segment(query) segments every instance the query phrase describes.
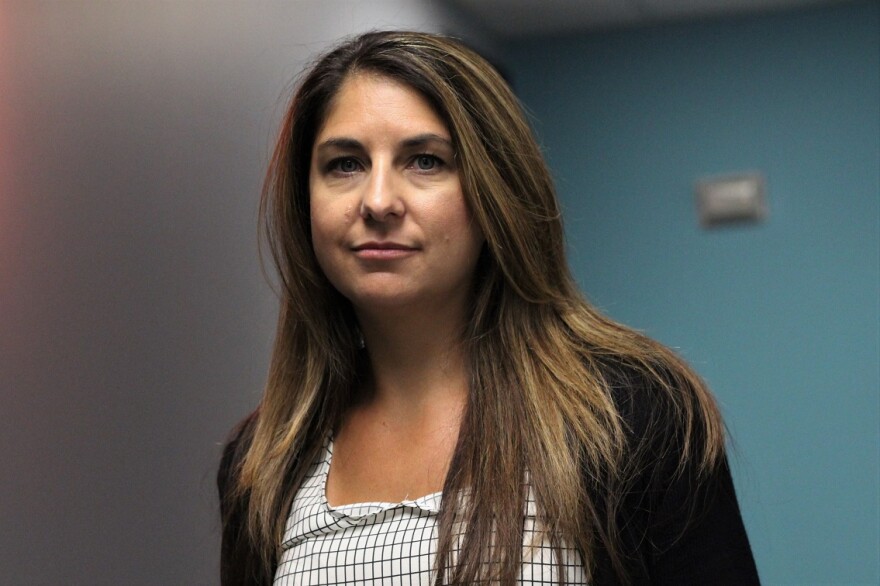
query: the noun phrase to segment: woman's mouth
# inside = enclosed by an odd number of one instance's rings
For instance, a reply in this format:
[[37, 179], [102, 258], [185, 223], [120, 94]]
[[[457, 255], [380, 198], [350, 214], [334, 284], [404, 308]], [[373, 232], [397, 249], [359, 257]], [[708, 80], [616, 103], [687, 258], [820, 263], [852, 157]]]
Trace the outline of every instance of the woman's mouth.
[[392, 260], [404, 258], [415, 253], [419, 248], [401, 243], [389, 241], [371, 241], [355, 245], [352, 249], [357, 257], [366, 260]]

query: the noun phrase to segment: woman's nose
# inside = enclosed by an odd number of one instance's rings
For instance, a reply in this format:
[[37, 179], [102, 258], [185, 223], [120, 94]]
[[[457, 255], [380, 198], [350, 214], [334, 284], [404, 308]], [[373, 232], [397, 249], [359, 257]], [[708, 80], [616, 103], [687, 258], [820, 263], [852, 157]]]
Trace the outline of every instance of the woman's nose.
[[401, 193], [399, 193], [400, 183], [395, 176], [392, 169], [375, 164], [372, 169], [362, 197], [361, 206], [361, 216], [365, 219], [377, 221], [387, 221], [392, 218], [404, 216], [405, 208]]

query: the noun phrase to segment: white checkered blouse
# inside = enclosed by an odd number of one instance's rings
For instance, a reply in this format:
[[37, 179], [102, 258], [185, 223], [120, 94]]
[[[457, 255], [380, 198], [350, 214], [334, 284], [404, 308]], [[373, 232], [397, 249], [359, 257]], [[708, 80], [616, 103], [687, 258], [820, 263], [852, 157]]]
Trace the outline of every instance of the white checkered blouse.
[[[328, 438], [321, 457], [313, 464], [293, 501], [282, 544], [282, 554], [274, 577], [274, 586], [343, 585], [432, 585], [437, 542], [436, 518], [442, 494], [436, 493], [414, 500], [397, 503], [360, 503], [331, 508], [326, 499], [325, 485], [332, 455], [332, 442]], [[553, 551], [536, 528], [535, 504], [529, 489], [524, 527], [523, 563], [520, 574], [520, 584], [543, 585], [557, 584], [557, 568]], [[566, 584], [586, 584], [583, 568], [576, 552], [565, 548], [562, 553]]]

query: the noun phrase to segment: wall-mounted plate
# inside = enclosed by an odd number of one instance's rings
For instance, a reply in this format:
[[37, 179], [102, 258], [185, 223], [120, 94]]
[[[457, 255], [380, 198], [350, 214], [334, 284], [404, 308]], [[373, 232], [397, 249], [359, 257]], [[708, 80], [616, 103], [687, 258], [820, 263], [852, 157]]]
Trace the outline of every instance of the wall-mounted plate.
[[767, 215], [765, 180], [762, 174], [754, 172], [708, 177], [698, 180], [695, 184], [696, 202], [700, 224], [706, 228], [729, 224], [754, 223], [764, 220]]

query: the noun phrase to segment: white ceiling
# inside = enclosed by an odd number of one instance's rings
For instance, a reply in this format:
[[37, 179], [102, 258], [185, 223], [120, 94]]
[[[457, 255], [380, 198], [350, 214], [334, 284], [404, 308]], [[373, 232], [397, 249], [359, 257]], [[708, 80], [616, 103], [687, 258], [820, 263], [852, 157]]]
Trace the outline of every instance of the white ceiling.
[[573, 32], [601, 28], [642, 25], [669, 21], [694, 19], [771, 11], [783, 9], [844, 2], [850, 0], [448, 0], [475, 18], [490, 31], [505, 37], [514, 37]]

